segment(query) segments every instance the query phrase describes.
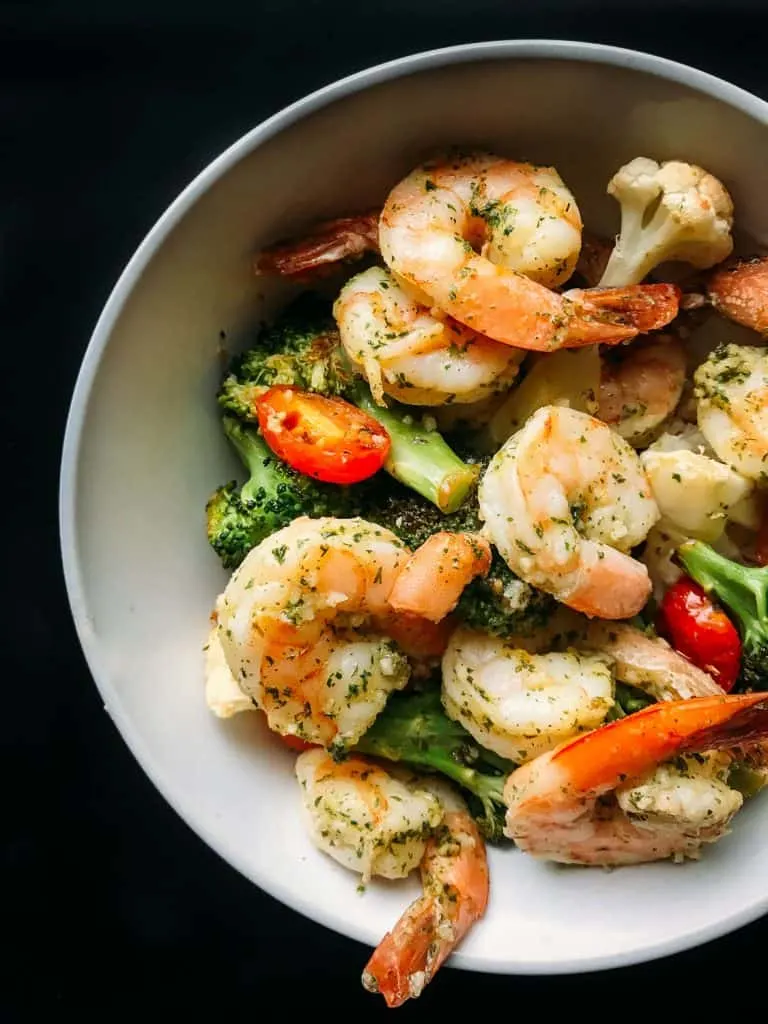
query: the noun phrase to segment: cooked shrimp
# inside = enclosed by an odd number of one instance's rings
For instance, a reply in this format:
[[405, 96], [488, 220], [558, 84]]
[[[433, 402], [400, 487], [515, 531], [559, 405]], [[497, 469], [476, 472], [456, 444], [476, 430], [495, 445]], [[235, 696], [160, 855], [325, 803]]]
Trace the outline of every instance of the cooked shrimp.
[[376, 620], [393, 614], [387, 600], [394, 582], [410, 553], [392, 532], [359, 519], [301, 518], [274, 534], [253, 549], [233, 575], [217, 604], [218, 632], [230, 668], [243, 692], [265, 711], [270, 727], [283, 735], [294, 735], [313, 743], [346, 747], [357, 741], [384, 706], [389, 693], [406, 685], [410, 674], [408, 662], [388, 636], [376, 631]]
[[334, 305], [334, 311], [343, 347], [352, 363], [362, 369], [377, 400], [383, 402], [383, 392], [411, 405], [431, 406], [452, 403], [473, 403], [508, 388], [515, 378], [525, 353], [487, 338], [453, 320], [425, 307], [402, 287], [387, 269], [373, 267], [355, 276], [344, 285]]
[[602, 362], [597, 417], [607, 423], [630, 443], [637, 444], [643, 441], [673, 413], [681, 398], [686, 376], [686, 360], [682, 344], [677, 339], [671, 338], [637, 343], [628, 348], [616, 349], [603, 355]]
[[369, 252], [378, 252], [378, 226], [379, 210], [354, 216], [344, 217], [321, 223], [305, 236], [264, 249], [257, 256], [254, 262], [254, 270], [257, 275], [270, 274], [300, 278], [317, 275], [332, 270], [337, 263], [358, 258]]
[[395, 612], [417, 615], [434, 622], [442, 621], [455, 607], [464, 589], [473, 578], [487, 574], [491, 564], [491, 547], [483, 537], [473, 534], [442, 531], [433, 535], [415, 551], [399, 573], [389, 597], [389, 603]]
[[340, 762], [335, 761], [326, 751], [316, 748], [300, 754], [294, 768], [302, 791], [304, 817], [310, 836], [317, 847], [345, 867], [360, 874], [365, 884], [374, 876], [392, 879], [405, 877], [422, 862], [429, 836], [443, 820], [444, 812], [440, 800], [416, 778], [400, 772], [397, 777], [362, 757], [352, 756]]
[[747, 259], [737, 260], [717, 268], [708, 279], [707, 289], [710, 300], [719, 312], [735, 322], [764, 335], [768, 335], [768, 256], [755, 256]]
[[614, 705], [614, 685], [609, 662], [599, 654], [584, 654], [574, 649], [549, 653], [530, 653], [515, 642], [460, 626], [453, 635], [443, 658], [442, 702], [448, 716], [461, 723], [479, 744], [513, 761], [523, 762], [539, 755], [579, 732], [599, 726]]
[[554, 595], [559, 601], [590, 616], [607, 619], [630, 618], [642, 609], [652, 589], [647, 569], [628, 554], [632, 548], [642, 542], [658, 518], [658, 510], [638, 456], [625, 441], [601, 421], [573, 409], [549, 406], [540, 409], [509, 439], [492, 460], [479, 486], [479, 505], [488, 536], [512, 570], [526, 582]]
[[386, 934], [366, 965], [361, 981], [368, 991], [381, 993], [390, 1007], [398, 1006], [410, 998], [417, 998], [475, 921], [484, 914], [488, 899], [489, 881], [485, 845], [462, 799], [442, 779], [417, 775], [394, 766], [387, 770], [357, 755], [339, 762], [318, 748], [298, 755], [295, 771], [302, 790], [303, 814], [311, 837], [318, 848], [349, 869], [360, 874], [364, 883], [376, 876], [392, 879], [403, 878], [420, 865], [424, 894], [407, 909], [390, 933]]
[[640, 689], [661, 701], [667, 701], [719, 695], [723, 691], [708, 674], [694, 665], [676, 651], [662, 638], [649, 636], [627, 623], [609, 623], [593, 621], [586, 626], [583, 645], [592, 648], [610, 660], [613, 673], [616, 679]]
[[715, 841], [727, 832], [732, 815], [741, 807], [742, 796], [726, 784], [718, 761], [698, 771], [695, 760], [684, 756], [729, 747], [768, 735], [768, 695], [760, 693], [698, 698], [657, 704], [567, 742], [512, 772], [504, 788], [507, 805], [506, 832], [519, 848], [539, 858], [565, 863], [612, 866], [672, 858], [679, 860], [697, 857], [703, 843]]
[[578, 260], [581, 236], [581, 220], [575, 200], [554, 169], [517, 163], [484, 152], [419, 166], [389, 193], [380, 219], [379, 238], [382, 255], [390, 270], [417, 290], [429, 302], [471, 329], [516, 348], [545, 351], [596, 343], [618, 343], [669, 323], [677, 313], [680, 291], [672, 285], [642, 285], [619, 289], [574, 290], [561, 295], [551, 290], [569, 278]]
[[398, 1007], [410, 998], [417, 998], [472, 926], [485, 913], [489, 891], [489, 876], [484, 842], [463, 801], [445, 786], [438, 790], [445, 812], [442, 824], [428, 842], [421, 868], [423, 895], [408, 908], [393, 928], [382, 940], [368, 962], [362, 976], [363, 985], [368, 991], [381, 993], [389, 1007]]
[[768, 349], [730, 344], [718, 347], [697, 369], [694, 377], [698, 402], [697, 413], [699, 429], [719, 458], [748, 479], [764, 482], [768, 479]]

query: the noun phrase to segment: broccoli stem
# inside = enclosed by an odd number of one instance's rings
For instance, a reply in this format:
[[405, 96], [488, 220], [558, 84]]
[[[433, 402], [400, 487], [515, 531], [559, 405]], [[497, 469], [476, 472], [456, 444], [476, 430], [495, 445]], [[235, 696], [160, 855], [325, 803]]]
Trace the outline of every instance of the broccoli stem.
[[359, 742], [356, 748], [358, 752], [396, 762], [402, 762], [444, 775], [478, 798], [482, 806], [481, 825], [486, 836], [498, 840], [503, 839], [503, 820], [506, 807], [503, 792], [507, 776], [516, 767], [514, 763], [478, 746], [468, 732], [446, 715], [441, 705], [439, 689], [433, 688], [420, 693], [397, 694], [390, 698], [385, 708]]
[[690, 577], [709, 594], [714, 594], [736, 620], [742, 638], [742, 677], [746, 685], [761, 689], [768, 688], [768, 567], [758, 568], [741, 565], [719, 554], [703, 541], [689, 541], [680, 546], [677, 553], [679, 560]]
[[378, 406], [365, 385], [358, 381], [350, 390], [349, 397], [357, 406], [377, 420], [389, 432], [391, 447], [385, 469], [395, 478], [433, 503], [444, 513], [453, 513], [459, 508], [476, 481], [476, 470], [465, 462], [452, 450], [438, 431], [429, 431], [417, 424], [405, 408], [395, 403], [388, 407]]
[[261, 436], [256, 430], [247, 428], [242, 422], [231, 416], [224, 416], [222, 420], [224, 432], [251, 476], [241, 488], [240, 496], [243, 501], [254, 500], [261, 487], [272, 484], [272, 474], [268, 467], [276, 458]]
[[712, 593], [733, 612], [743, 630], [749, 631], [757, 624], [764, 624], [768, 619], [768, 567], [752, 568], [741, 565], [719, 554], [702, 541], [691, 541], [681, 545], [678, 551], [679, 558], [689, 575], [708, 593]]

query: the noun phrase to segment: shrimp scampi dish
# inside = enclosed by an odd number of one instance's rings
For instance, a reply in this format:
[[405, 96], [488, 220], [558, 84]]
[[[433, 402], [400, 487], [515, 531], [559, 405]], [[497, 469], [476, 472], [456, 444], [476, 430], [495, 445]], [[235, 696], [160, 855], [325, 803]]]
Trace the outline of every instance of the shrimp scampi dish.
[[216, 395], [225, 435], [244, 467], [244, 481], [220, 485], [206, 504], [207, 539], [226, 571], [206, 631], [204, 700], [220, 720], [250, 711], [294, 764], [297, 810], [318, 859], [368, 898], [381, 886], [419, 874], [422, 893], [392, 923], [362, 970], [362, 985], [394, 1007], [417, 997], [494, 902], [492, 876], [519, 858], [597, 869], [696, 859], [740, 825], [743, 806], [764, 796], [768, 772], [768, 254], [733, 250], [734, 208], [726, 186], [710, 171], [680, 159], [663, 163], [638, 155], [601, 185], [619, 206], [614, 243], [602, 240], [585, 222], [566, 167], [536, 165], [484, 150], [431, 153], [362, 210], [349, 209], [295, 237], [261, 240], [254, 275], [280, 277], [296, 293], [246, 350], [231, 358]]

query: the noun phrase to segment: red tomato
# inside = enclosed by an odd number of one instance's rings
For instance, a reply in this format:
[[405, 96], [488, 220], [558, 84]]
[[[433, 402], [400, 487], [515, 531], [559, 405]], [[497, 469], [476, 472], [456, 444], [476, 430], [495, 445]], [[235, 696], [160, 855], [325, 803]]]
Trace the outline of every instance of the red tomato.
[[725, 613], [715, 606], [704, 590], [688, 577], [682, 577], [666, 591], [660, 607], [658, 627], [660, 633], [666, 637], [675, 649], [700, 668], [710, 673], [726, 693], [731, 690], [739, 674], [741, 658], [741, 641], [737, 629]]
[[302, 752], [311, 749], [314, 745], [307, 742], [299, 737], [291, 735], [280, 735], [280, 738], [287, 747], [298, 752]]
[[372, 476], [384, 465], [390, 449], [390, 438], [386, 430], [372, 417], [343, 399], [326, 397], [286, 386], [274, 386], [257, 399], [257, 415], [263, 436], [270, 448], [282, 459], [299, 472], [321, 481], [340, 484], [353, 484]]

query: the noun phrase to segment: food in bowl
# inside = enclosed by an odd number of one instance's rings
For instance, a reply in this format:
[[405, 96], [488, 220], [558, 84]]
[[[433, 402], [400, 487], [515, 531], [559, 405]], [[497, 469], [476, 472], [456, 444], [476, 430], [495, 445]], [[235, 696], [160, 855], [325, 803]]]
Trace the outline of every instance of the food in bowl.
[[[207, 703], [221, 717], [256, 708], [297, 753], [296, 772], [306, 826], [317, 847], [361, 877], [404, 878], [420, 866], [424, 892], [383, 939], [364, 970], [363, 983], [394, 1007], [418, 994], [485, 910], [490, 892], [485, 842], [505, 844], [545, 861], [605, 867], [692, 858], [725, 834], [744, 802], [768, 783], [768, 352], [757, 335], [768, 333], [768, 257], [732, 261], [733, 204], [722, 182], [690, 163], [636, 158], [616, 172], [607, 189], [621, 204], [621, 228], [614, 243], [586, 235], [576, 197], [556, 171], [483, 152], [454, 152], [420, 165], [388, 192], [380, 211], [352, 213], [258, 254], [255, 270], [300, 281], [306, 290], [231, 363], [218, 390], [224, 430], [249, 472], [249, 480], [216, 489], [207, 506], [208, 540], [232, 576], [217, 600], [207, 654]], [[704, 319], [724, 315], [756, 332], [754, 343], [701, 350], [688, 343]]]

